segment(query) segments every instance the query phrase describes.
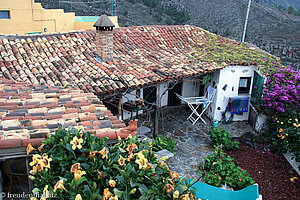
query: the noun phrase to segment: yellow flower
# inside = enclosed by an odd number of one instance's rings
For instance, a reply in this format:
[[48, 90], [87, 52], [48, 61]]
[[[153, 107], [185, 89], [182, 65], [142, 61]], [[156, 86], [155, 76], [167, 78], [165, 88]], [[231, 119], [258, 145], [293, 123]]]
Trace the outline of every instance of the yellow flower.
[[64, 186], [63, 183], [63, 179], [62, 179], [58, 181], [54, 187], [53, 193], [54, 192], [55, 193], [57, 189], [62, 189], [66, 191], [67, 191]]
[[99, 153], [102, 155], [102, 159], [106, 158], [107, 159], [108, 159], [108, 155], [107, 155], [109, 152], [105, 146]]
[[293, 123], [293, 124], [296, 128], [300, 127], [300, 124]]
[[283, 139], [285, 138], [285, 135], [281, 134], [280, 135], [278, 134], [277, 133], [277, 137]]
[[118, 200], [118, 196], [113, 196], [115, 197], [110, 197], [109, 200]]
[[72, 165], [70, 171], [72, 173], [73, 173], [77, 170], [80, 170], [81, 169], [80, 164], [81, 163], [76, 163]]
[[141, 168], [146, 169], [148, 166], [148, 160], [143, 157], [139, 159], [134, 162], [137, 163], [139, 165], [139, 169], [143, 169]]
[[32, 157], [32, 161], [28, 164], [31, 166], [35, 165], [41, 157], [39, 154], [34, 154]]
[[120, 164], [118, 165], [124, 165], [125, 167], [126, 163], [125, 165], [125, 160], [120, 154], [120, 157], [118, 161], [116, 161]]
[[163, 157], [158, 160], [160, 161], [164, 161], [168, 159], [168, 156], [163, 156]]
[[281, 124], [284, 124], [284, 122], [281, 122]]
[[50, 197], [50, 194], [48, 190], [48, 185], [46, 185], [43, 191], [42, 196], [40, 200], [45, 200]]
[[41, 159], [44, 164], [44, 167], [49, 168], [50, 168], [50, 163], [52, 160], [52, 158], [48, 158], [48, 154], [47, 156], [46, 153], [44, 153]]
[[171, 178], [174, 179], [178, 179], [179, 177], [178, 173], [174, 172], [171, 171], [170, 174]]
[[118, 137], [118, 141], [121, 141], [121, 137], [119, 135]]
[[72, 149], [75, 150], [76, 148], [81, 149], [82, 147], [81, 143], [83, 143], [83, 139], [82, 138], [78, 139], [76, 135], [71, 142], [70, 140], [70, 144], [72, 144]]
[[132, 139], [132, 135], [130, 133], [127, 138], [128, 139]]
[[298, 177], [294, 177], [289, 179], [294, 183], [295, 183], [295, 180], [299, 180], [299, 178]]
[[138, 152], [140, 153], [134, 154], [138, 157], [136, 158], [142, 159], [140, 158], [145, 158], [144, 153], [143, 155], [143, 151]]
[[109, 190], [107, 187], [105, 190], [104, 188], [103, 199], [104, 200], [106, 200], [113, 196], [114, 196]]
[[175, 190], [173, 186], [169, 184], [166, 184], [164, 187], [164, 188], [166, 192], [166, 193], [170, 193], [170, 192]]
[[130, 160], [134, 158], [134, 155], [132, 154], [131, 153], [128, 157], [127, 161], [130, 162]]
[[27, 155], [32, 151], [37, 149], [33, 148], [33, 146], [31, 144], [30, 142], [27, 146], [26, 151], [27, 151]]
[[76, 181], [80, 181], [78, 180], [82, 177], [81, 176], [86, 174], [86, 172], [82, 170], [76, 170], [74, 173], [74, 179], [75, 177]]
[[173, 194], [173, 199], [177, 199], [179, 196], [179, 191], [177, 189]]
[[75, 200], [82, 200], [82, 196], [79, 194], [77, 194], [75, 198]]
[[182, 200], [190, 200], [189, 194], [184, 194], [186, 195], [183, 195], [179, 198]]
[[111, 187], [115, 187], [116, 186], [116, 182], [113, 180], [109, 180], [109, 182], [108, 182], [110, 186]]
[[280, 128], [279, 131], [280, 133], [284, 132], [284, 129]]
[[127, 152], [128, 150], [128, 154], [132, 154], [135, 148], [136, 149], [137, 149], [137, 145], [135, 144], [131, 144], [133, 145], [128, 145], [126, 149]]
[[174, 179], [168, 179], [169, 182], [173, 185], [175, 185], [174, 181], [172, 180]]

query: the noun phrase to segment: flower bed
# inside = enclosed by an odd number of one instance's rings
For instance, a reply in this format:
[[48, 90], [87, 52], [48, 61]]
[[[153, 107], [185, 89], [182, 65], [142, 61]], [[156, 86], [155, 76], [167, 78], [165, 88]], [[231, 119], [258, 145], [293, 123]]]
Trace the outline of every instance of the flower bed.
[[48, 137], [36, 151], [30, 144], [28, 147], [28, 153], [34, 151], [32, 162], [29, 163], [32, 168], [30, 172], [35, 186], [34, 193], [43, 193], [43, 197], [51, 199], [51, 197], [62, 199], [74, 199], [78, 200], [83, 199], [101, 199], [105, 200], [130, 199], [195, 199], [195, 191], [184, 184], [185, 178], [179, 179], [178, 173], [169, 171], [167, 164], [163, 161], [158, 159], [150, 144], [146, 140], [140, 141], [135, 137], [130, 137], [110, 147], [106, 142], [107, 138], [98, 138], [89, 132], [83, 133], [73, 128], [66, 130], [60, 127], [53, 136]]

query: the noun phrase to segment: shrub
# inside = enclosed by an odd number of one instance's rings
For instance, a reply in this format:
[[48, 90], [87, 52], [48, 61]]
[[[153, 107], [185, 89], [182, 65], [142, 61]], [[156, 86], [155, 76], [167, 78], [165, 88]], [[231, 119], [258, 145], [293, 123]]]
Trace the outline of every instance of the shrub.
[[271, 150], [276, 153], [284, 153], [290, 151], [295, 154], [297, 161], [300, 161], [300, 142], [299, 137], [300, 135], [299, 130], [300, 124], [298, 120], [300, 117], [300, 71], [294, 71], [292, 67], [288, 66], [284, 67], [278, 67], [268, 72], [268, 79], [264, 86], [263, 93], [264, 91], [262, 102], [262, 110], [269, 118], [269, 125], [270, 129], [267, 134], [270, 145]]
[[223, 152], [221, 148], [217, 147], [213, 152], [213, 154], [206, 157], [205, 162], [201, 164], [199, 172], [203, 177], [204, 182], [211, 185], [218, 187], [225, 183], [229, 186], [235, 189], [242, 189], [255, 183], [246, 170], [240, 167], [235, 165], [233, 161], [234, 159], [230, 157], [230, 156]]
[[174, 147], [175, 149], [176, 144], [174, 140], [170, 138], [162, 136], [161, 134], [158, 134], [156, 138], [152, 141], [152, 147], [153, 151], [159, 151], [163, 149], [167, 149], [169, 151], [173, 153], [174, 151]]
[[98, 138], [89, 132], [83, 133], [73, 128], [66, 130], [59, 127], [55, 134], [47, 138], [37, 150], [33, 149], [31, 145], [28, 145], [28, 153], [32, 150], [35, 152], [31, 164], [32, 168], [31, 172], [35, 187], [33, 191], [42, 194], [47, 198], [55, 197], [57, 199], [87, 199], [91, 200], [96, 199], [110, 200], [123, 199], [172, 199], [174, 194], [177, 199], [187, 194], [193, 200], [195, 196], [195, 191], [189, 189], [190, 185], [187, 186], [183, 184], [185, 179], [179, 179], [177, 172], [170, 172], [168, 166], [164, 162], [158, 160], [149, 143], [144, 140], [140, 141], [135, 137], [129, 137], [125, 140], [111, 146], [106, 143], [107, 138]]
[[237, 141], [231, 141], [231, 137], [229, 133], [223, 128], [219, 129], [215, 127], [211, 129], [209, 133], [211, 139], [213, 143], [213, 146], [216, 147], [222, 145], [223, 149], [227, 150], [232, 149], [238, 149], [239, 147], [239, 142]]

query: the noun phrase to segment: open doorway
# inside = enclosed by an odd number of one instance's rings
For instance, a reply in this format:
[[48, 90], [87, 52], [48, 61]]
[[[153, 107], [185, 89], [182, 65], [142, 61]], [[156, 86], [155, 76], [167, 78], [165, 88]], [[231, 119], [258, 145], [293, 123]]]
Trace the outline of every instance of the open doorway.
[[182, 93], [182, 87], [183, 83], [181, 82], [176, 84], [172, 83], [169, 84], [169, 88], [173, 88], [168, 91], [168, 106], [174, 106], [181, 105], [181, 100], [175, 95], [177, 94], [181, 95]]

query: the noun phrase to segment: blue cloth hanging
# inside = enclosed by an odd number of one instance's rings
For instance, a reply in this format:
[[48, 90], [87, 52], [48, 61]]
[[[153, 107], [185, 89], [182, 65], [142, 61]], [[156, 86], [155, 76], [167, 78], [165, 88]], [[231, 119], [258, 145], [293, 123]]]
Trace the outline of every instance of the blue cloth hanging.
[[248, 112], [249, 97], [232, 97], [234, 98], [229, 98], [229, 101], [231, 105], [230, 112], [231, 110], [231, 114], [241, 114], [245, 112]]

